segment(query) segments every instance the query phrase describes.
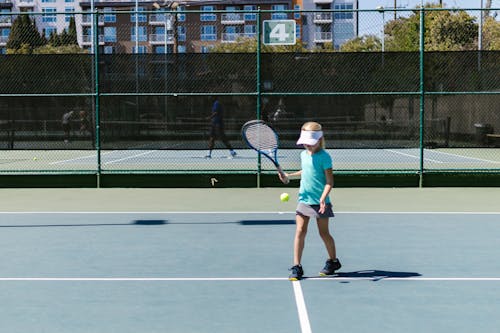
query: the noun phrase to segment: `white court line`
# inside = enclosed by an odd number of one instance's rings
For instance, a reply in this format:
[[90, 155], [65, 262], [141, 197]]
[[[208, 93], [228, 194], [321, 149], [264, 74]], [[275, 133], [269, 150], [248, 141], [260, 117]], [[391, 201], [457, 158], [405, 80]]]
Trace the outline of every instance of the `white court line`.
[[[92, 154], [94, 155], [90, 155], [79, 157], [64, 160], [54, 161], [56, 162], [52, 162], [48, 165], [55, 165], [70, 162], [86, 159], [92, 158], [96, 158], [97, 160], [97, 154]], [[115, 151], [111, 151], [109, 152], [101, 153], [101, 157], [102, 156], [113, 153]]]
[[[495, 161], [484, 159], [472, 157], [465, 156], [451, 153], [439, 151], [436, 151], [437, 154], [440, 154], [447, 155], [460, 158], [469, 160], [473, 160], [490, 163], [494, 164], [498, 164], [500, 163], [499, 161]], [[458, 163], [460, 163], [459, 161]]]
[[295, 298], [299, 319], [300, 324], [302, 333], [310, 333], [312, 332], [309, 319], [307, 310], [300, 282], [298, 281], [293, 281], [292, 283], [294, 291]]
[[[0, 281], [112, 281], [129, 281], [133, 282], [150, 281], [161, 281], [172, 282], [185, 281], [189, 282], [204, 281], [288, 281], [289, 279], [285, 277], [198, 277], [194, 278], [186, 277], [174, 277], [170, 278], [162, 277], [0, 277]], [[332, 277], [318, 277], [306, 278], [302, 281], [352, 281], [375, 280], [398, 281], [500, 281], [500, 277], [387, 277], [383, 276], [365, 277], [342, 277], [334, 276]], [[300, 285], [297, 288], [301, 290], [296, 290], [296, 294], [303, 297]], [[297, 281], [291, 281], [295, 284]]]
[[[418, 159], [420, 158], [420, 156], [416, 156], [409, 154], [405, 153], [390, 149], [383, 149], [386, 151], [397, 154], [413, 158]], [[424, 161], [428, 161], [438, 163], [445, 163], [445, 162], [432, 159], [426, 158], [424, 155]]]
[[104, 164], [110, 164], [123, 161], [126, 160], [153, 153], [154, 152], [159, 151], [157, 150], [150, 150], [142, 153], [136, 154], [122, 158], [113, 160], [103, 163]]

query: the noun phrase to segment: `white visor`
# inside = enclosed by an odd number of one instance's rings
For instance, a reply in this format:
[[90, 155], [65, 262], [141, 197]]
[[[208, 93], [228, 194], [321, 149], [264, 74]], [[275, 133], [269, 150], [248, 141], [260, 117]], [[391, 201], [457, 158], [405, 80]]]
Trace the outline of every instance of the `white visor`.
[[296, 144], [299, 145], [304, 145], [302, 144], [309, 145], [315, 145], [323, 136], [323, 132], [321, 131], [312, 131], [302, 130], [299, 138]]

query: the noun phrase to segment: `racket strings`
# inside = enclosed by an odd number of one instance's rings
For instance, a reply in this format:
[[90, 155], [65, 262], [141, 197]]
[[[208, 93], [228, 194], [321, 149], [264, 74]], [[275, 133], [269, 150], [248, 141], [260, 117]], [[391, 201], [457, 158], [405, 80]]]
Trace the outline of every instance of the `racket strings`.
[[273, 130], [264, 124], [255, 124], [248, 127], [245, 132], [248, 142], [258, 150], [272, 150], [278, 148], [278, 142], [275, 134]]

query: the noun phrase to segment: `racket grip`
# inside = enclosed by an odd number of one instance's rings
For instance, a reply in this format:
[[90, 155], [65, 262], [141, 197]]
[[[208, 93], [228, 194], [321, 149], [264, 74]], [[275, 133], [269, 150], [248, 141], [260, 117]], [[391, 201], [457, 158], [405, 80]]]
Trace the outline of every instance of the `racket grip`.
[[285, 184], [288, 184], [289, 183], [289, 179], [285, 173], [282, 169], [281, 166], [278, 166], [277, 169], [280, 176], [280, 180]]

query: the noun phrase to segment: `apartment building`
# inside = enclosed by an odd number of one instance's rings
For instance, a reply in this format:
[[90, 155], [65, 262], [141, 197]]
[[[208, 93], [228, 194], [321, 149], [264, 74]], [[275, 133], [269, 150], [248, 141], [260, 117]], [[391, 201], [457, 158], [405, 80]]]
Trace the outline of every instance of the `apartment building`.
[[[93, 15], [80, 14], [87, 11], [98, 10], [100, 14], [97, 20], [99, 51], [106, 54], [117, 53], [179, 53], [206, 52], [217, 43], [234, 43], [241, 37], [255, 37], [257, 30], [257, 14], [250, 12], [259, 9], [273, 11], [262, 13], [261, 19], [269, 20], [284, 19], [294, 19], [296, 23], [296, 37], [312, 48], [331, 42], [336, 47], [357, 35], [357, 15], [353, 12], [328, 12], [324, 10], [339, 9], [343, 10], [358, 9], [357, 0], [196, 0], [163, 1], [98, 0], [90, 1], [66, 0], [0, 0], [0, 9], [2, 13], [17, 12], [35, 12], [44, 14], [34, 16], [39, 30], [47, 39], [54, 32], [60, 33], [68, 27], [71, 17], [75, 17], [80, 47], [93, 51]], [[5, 48], [14, 18], [9, 15], [1, 15], [0, 20], [0, 53], [5, 53]], [[326, 12], [286, 12], [292, 10], [320, 10]], [[139, 12], [158, 12], [158, 13], [131, 14], [137, 8]], [[196, 11], [191, 13], [184, 11]]]

